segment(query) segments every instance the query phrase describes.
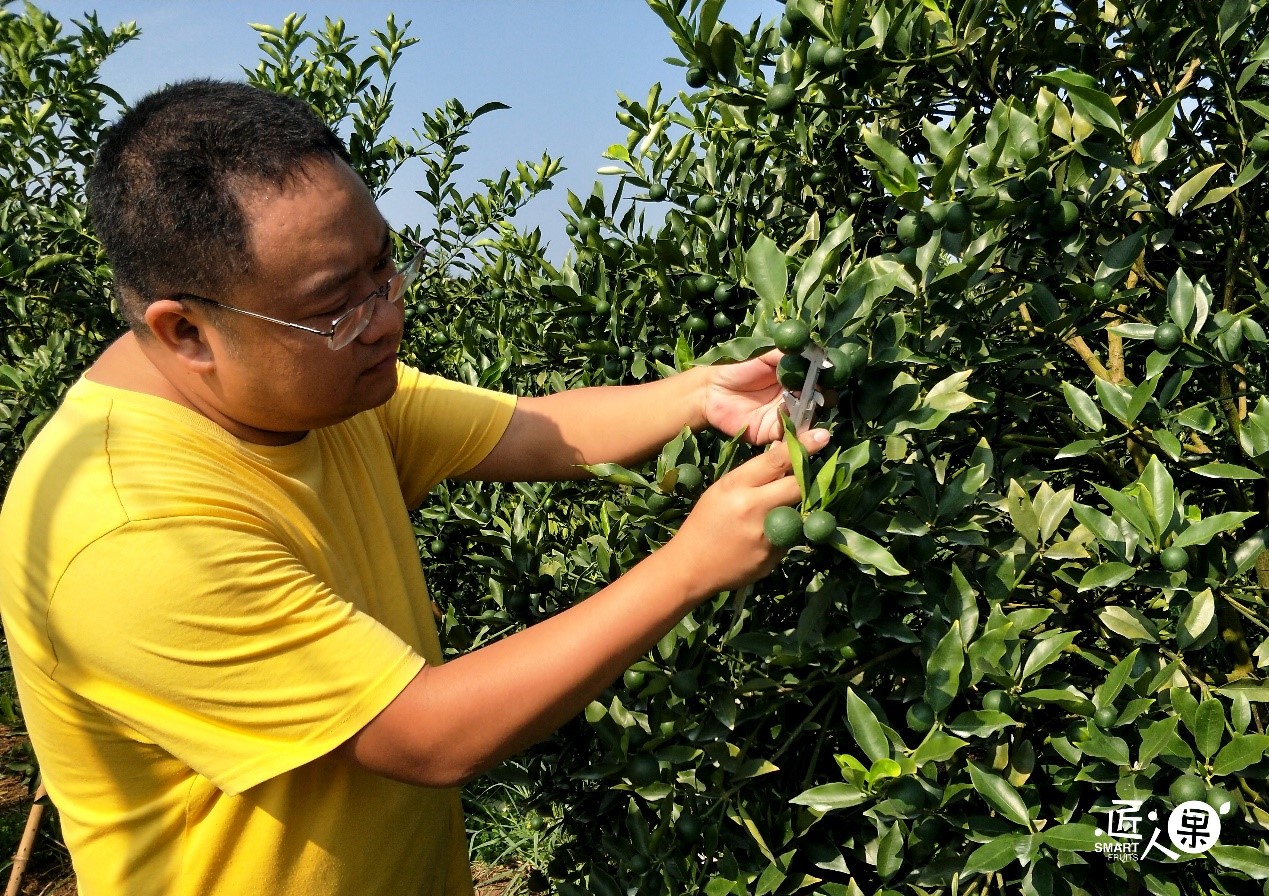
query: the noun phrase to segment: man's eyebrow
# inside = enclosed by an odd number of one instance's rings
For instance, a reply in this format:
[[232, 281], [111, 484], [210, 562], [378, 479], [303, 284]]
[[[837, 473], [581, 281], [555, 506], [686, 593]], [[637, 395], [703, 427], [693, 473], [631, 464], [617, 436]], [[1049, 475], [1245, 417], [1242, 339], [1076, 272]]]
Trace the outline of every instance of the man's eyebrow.
[[[355, 266], [335, 271], [315, 282], [309, 289], [305, 290], [304, 298], [315, 303], [328, 299], [336, 292], [360, 273], [360, 266]], [[383, 238], [376, 258], [380, 258], [391, 250], [391, 231], [385, 224]]]

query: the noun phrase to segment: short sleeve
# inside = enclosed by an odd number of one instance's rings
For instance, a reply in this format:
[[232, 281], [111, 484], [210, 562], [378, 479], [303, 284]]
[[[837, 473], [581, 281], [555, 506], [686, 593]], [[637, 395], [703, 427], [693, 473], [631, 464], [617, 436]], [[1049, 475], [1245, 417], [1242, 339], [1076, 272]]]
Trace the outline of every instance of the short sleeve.
[[462, 474], [479, 464], [494, 448], [506, 430], [516, 406], [516, 396], [475, 387], [420, 372], [405, 365], [398, 365], [398, 391], [380, 411], [389, 438], [407, 506], [416, 508], [436, 484], [445, 479]]
[[[351, 737], [384, 709], [425, 664], [401, 638], [333, 593], [267, 532], [243, 521], [186, 517], [128, 524], [90, 543], [68, 566], [53, 595], [47, 628], [57, 660], [52, 677], [143, 738], [152, 741], [227, 793], [236, 794], [324, 755]], [[126, 576], [102, 577], [100, 570], [130, 570]]]

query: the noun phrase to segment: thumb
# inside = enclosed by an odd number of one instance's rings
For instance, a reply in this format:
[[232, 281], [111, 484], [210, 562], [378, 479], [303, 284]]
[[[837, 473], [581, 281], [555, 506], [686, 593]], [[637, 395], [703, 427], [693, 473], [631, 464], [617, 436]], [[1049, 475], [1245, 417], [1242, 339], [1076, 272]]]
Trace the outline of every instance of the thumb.
[[[788, 475], [792, 468], [789, 447], [784, 440], [771, 444], [765, 452], [735, 469], [732, 474], [740, 485], [755, 487], [774, 481]], [[816, 453], [828, 443], [830, 436], [829, 431], [822, 429], [809, 429], [798, 435], [799, 441], [809, 453]]]

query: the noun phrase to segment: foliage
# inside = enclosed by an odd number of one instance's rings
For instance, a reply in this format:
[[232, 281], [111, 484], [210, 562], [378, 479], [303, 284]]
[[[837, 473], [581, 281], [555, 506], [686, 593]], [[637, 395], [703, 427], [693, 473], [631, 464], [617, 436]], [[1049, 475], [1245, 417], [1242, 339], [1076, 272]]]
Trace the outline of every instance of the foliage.
[[[303, 96], [339, 124], [374, 190], [407, 163], [424, 166], [433, 224], [401, 229], [436, 259], [410, 318], [405, 358], [453, 377], [528, 393], [651, 379], [692, 363], [752, 356], [769, 348], [781, 320], [802, 319], [819, 345], [842, 351], [837, 395], [819, 414], [836, 448], [800, 466], [805, 514], [826, 509], [839, 526], [826, 545], [795, 547], [773, 577], [696, 611], [558, 736], [493, 775], [490, 789], [531, 787], [553, 838], [571, 839], [549, 865], [560, 892], [635, 893], [1240, 893], [1269, 876], [1265, 745], [1269, 423], [1264, 374], [1269, 19], [1247, 0], [1136, 4], [791, 0], [778, 20], [739, 28], [721, 21], [721, 0], [649, 0], [678, 44], [690, 90], [622, 100], [616, 116], [628, 135], [609, 149], [612, 190], [567, 200], [574, 251], [558, 266], [509, 219], [560, 170], [555, 159], [520, 166], [468, 197], [453, 182], [475, 113], [455, 101], [424, 117], [413, 143], [386, 135], [394, 61], [411, 40], [390, 21], [361, 63], [338, 22], [309, 33], [298, 17], [261, 31], [265, 57], [252, 79]], [[721, 436], [683, 434], [643, 469], [597, 468], [594, 482], [547, 485], [444, 485], [414, 521], [450, 651], [470, 649], [582, 599], [670, 537], [702, 487], [751, 451]], [[1115, 799], [1141, 799], [1163, 819], [1186, 791], [1229, 805], [1219, 845], [1195, 858], [1115, 861], [1096, 849]], [[16, 427], [36, 418], [103, 337], [103, 322], [44, 363], [57, 389], [9, 378], [37, 349], [10, 345], [3, 404]], [[104, 296], [104, 272], [62, 261], [83, 295]], [[27, 249], [45, 258], [61, 230], [26, 228]], [[66, 333], [95, 317], [56, 306]], [[8, 307], [32, 290], [7, 272]], [[41, 20], [30, 11], [0, 20], [10, 30]]]

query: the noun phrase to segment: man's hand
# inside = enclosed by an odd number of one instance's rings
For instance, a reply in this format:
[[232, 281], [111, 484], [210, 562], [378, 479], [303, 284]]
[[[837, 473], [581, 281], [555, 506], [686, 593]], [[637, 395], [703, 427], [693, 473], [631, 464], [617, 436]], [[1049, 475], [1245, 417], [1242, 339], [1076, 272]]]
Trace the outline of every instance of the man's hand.
[[[771, 573], [785, 552], [770, 545], [763, 531], [765, 515], [776, 506], [796, 504], [800, 498], [799, 485], [794, 477], [787, 444], [781, 441], [759, 456], [752, 459], [723, 476], [703, 494], [672, 540], [661, 551], [676, 554], [690, 572], [692, 589], [702, 598], [741, 587]], [[826, 430], [812, 428], [798, 438], [812, 454], [825, 446], [830, 438]]]
[[707, 423], [727, 436], [733, 436], [743, 431], [745, 440], [756, 446], [776, 441], [784, 430], [779, 413], [783, 407], [782, 388], [776, 379], [776, 368], [782, 353], [774, 350], [749, 361], [733, 364], [723, 364], [708, 368], [712, 377], [704, 396], [704, 415]]

